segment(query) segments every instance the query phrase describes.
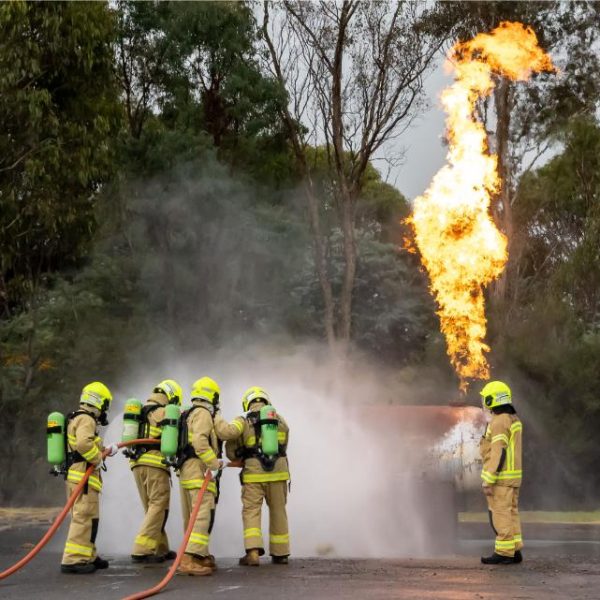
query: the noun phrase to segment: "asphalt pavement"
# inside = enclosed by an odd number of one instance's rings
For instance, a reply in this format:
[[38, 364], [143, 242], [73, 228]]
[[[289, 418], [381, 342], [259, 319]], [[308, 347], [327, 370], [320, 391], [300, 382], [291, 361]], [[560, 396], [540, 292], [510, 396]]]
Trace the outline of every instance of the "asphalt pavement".
[[[293, 558], [288, 566], [271, 565], [267, 559], [259, 568], [239, 567], [235, 558], [218, 558], [219, 570], [211, 577], [176, 576], [160, 597], [166, 600], [170, 598], [201, 598], [257, 600], [311, 600], [315, 599], [346, 600], [423, 599], [434, 600], [499, 599], [506, 600], [544, 599], [579, 600], [600, 598], [600, 539], [589, 539], [548, 540], [531, 540], [524, 551], [525, 561], [520, 565], [490, 567], [479, 564], [479, 555], [490, 549], [490, 540], [462, 539], [455, 555], [429, 559], [367, 560], [331, 558]], [[39, 598], [46, 600], [60, 599], [103, 600], [119, 599], [153, 585], [163, 577], [166, 566], [132, 566], [127, 556], [104, 556], [110, 560], [110, 569], [83, 576], [66, 575], [59, 572], [60, 554], [58, 545], [54, 543], [18, 573], [0, 582], [0, 598], [5, 600]], [[7, 528], [0, 532], [0, 569], [9, 566], [25, 553], [30, 545], [41, 537], [43, 530], [37, 526]]]

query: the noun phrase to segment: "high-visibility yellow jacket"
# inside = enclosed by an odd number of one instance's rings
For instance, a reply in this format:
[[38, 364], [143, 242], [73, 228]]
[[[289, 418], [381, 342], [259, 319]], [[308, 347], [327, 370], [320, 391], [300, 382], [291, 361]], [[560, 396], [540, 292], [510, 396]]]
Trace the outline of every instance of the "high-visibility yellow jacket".
[[488, 425], [480, 444], [481, 455], [483, 463], [481, 477], [485, 485], [498, 485], [512, 487], [520, 487], [522, 478], [522, 424], [519, 418], [514, 414], [501, 413], [503, 414], [494, 414], [491, 421]]
[[[82, 406], [79, 414], [69, 421], [67, 428], [67, 439], [69, 452], [78, 452], [84, 460], [75, 462], [69, 467], [67, 474], [67, 481], [75, 484], [80, 482], [89, 464], [99, 467], [102, 459], [102, 440], [98, 435], [95, 415]], [[102, 482], [99, 468], [92, 473], [88, 481], [88, 486], [98, 492], [102, 491]]]
[[[158, 407], [148, 413], [147, 421], [146, 432], [142, 437], [147, 438], [160, 439], [162, 434], [162, 426], [159, 424], [164, 420], [165, 412], [165, 407], [168, 401], [167, 396], [161, 393], [155, 393], [147, 400], [145, 408]], [[132, 469], [141, 465], [154, 467], [169, 471], [169, 468], [164, 461], [164, 455], [160, 452], [158, 444], [155, 449], [150, 449], [142, 454], [135, 460], [130, 460], [130, 466]]]
[[[287, 481], [290, 479], [289, 466], [287, 456], [280, 456], [276, 460], [272, 471], [266, 471], [258, 458], [245, 458], [242, 473], [242, 483], [264, 483], [280, 481]], [[226, 447], [226, 451], [227, 457], [231, 460], [239, 460], [238, 455], [240, 450], [245, 448], [250, 449], [256, 445], [256, 435], [254, 427], [250, 424], [246, 418], [239, 417], [243, 419], [244, 427], [242, 433], [237, 439], [227, 442]], [[286, 454], [289, 441], [289, 427], [281, 415], [276, 413], [279, 420], [278, 433], [278, 439], [281, 450]], [[265, 406], [261, 402], [260, 406]]]
[[[194, 448], [195, 456], [185, 461], [179, 472], [181, 486], [185, 489], [199, 489], [204, 482], [204, 474], [207, 469], [215, 470], [219, 468], [218, 456], [220, 447], [220, 440], [229, 440], [238, 437], [243, 429], [243, 417], [238, 417], [229, 424], [219, 413], [213, 418], [210, 405], [203, 402], [193, 403], [197, 408], [190, 413], [187, 418], [188, 438], [189, 444]], [[211, 481], [206, 489], [216, 494], [216, 484]]]

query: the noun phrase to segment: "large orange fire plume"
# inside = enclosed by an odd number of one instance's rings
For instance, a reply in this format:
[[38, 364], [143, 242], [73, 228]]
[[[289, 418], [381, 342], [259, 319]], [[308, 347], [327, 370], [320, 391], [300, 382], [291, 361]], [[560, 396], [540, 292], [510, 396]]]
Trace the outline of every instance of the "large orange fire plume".
[[466, 391], [469, 379], [486, 379], [490, 374], [485, 354], [489, 349], [485, 342], [486, 324], [483, 288], [501, 274], [507, 260], [507, 240], [494, 224], [490, 214], [490, 199], [499, 192], [501, 182], [497, 170], [497, 156], [489, 153], [484, 125], [474, 116], [477, 99], [490, 95], [495, 85], [494, 76], [502, 76], [518, 81], [525, 81], [534, 72], [554, 69], [550, 57], [539, 47], [535, 33], [520, 23], [505, 22], [488, 34], [480, 34], [471, 40], [454, 46], [450, 55], [451, 67], [455, 73], [455, 82], [443, 91], [441, 100], [447, 115], [447, 136], [449, 144], [447, 163], [434, 177], [427, 191], [415, 200], [411, 222], [414, 230], [415, 240], [430, 278], [431, 288], [439, 307], [438, 313], [451, 362], [459, 377], [461, 390]]

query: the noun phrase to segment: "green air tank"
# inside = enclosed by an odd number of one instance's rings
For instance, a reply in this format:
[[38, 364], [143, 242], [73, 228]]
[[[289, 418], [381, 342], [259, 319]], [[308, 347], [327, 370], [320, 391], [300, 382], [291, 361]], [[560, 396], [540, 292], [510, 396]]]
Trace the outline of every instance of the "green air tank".
[[62, 465], [66, 460], [65, 435], [66, 437], [65, 424], [65, 416], [59, 412], [53, 412], [49, 414], [47, 421], [47, 458], [49, 463], [56, 466]]
[[166, 457], [174, 457], [177, 453], [178, 447], [180, 410], [178, 406], [173, 404], [170, 404], [165, 407], [165, 415], [162, 424], [161, 445], [160, 449], [162, 454]]
[[278, 422], [277, 414], [273, 406], [269, 405], [265, 405], [260, 409], [261, 433], [261, 446], [263, 454], [269, 456], [273, 456], [277, 455], [279, 450], [278, 437]]
[[124, 409], [121, 442], [127, 442], [138, 439], [142, 414], [142, 404], [140, 400], [133, 398], [131, 398], [126, 401]]

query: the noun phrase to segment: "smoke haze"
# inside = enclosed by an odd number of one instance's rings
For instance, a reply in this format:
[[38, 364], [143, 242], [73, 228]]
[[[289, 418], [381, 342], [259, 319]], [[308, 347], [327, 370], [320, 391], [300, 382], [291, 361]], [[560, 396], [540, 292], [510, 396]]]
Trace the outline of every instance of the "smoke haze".
[[[436, 551], [427, 530], [428, 515], [426, 488], [414, 468], [421, 449], [409, 451], [407, 431], [376, 433], [376, 423], [365, 421], [363, 409], [370, 410], [361, 399], [377, 400], [395, 392], [385, 388], [385, 374], [364, 365], [345, 372], [326, 359], [322, 348], [315, 346], [283, 351], [279, 348], [224, 351], [209, 358], [197, 356], [144, 365], [132, 373], [117, 390], [118, 398], [137, 397], [143, 400], [158, 380], [167, 377], [175, 378], [188, 390], [194, 380], [205, 374], [215, 378], [221, 384], [221, 411], [228, 420], [241, 413], [241, 397], [247, 386], [258, 385], [267, 389], [276, 408], [286, 419], [290, 427], [289, 457], [292, 481], [288, 505], [293, 554], [304, 556], [322, 555], [375, 557], [422, 556]], [[120, 553], [128, 551], [143, 516], [134, 481], [124, 457], [118, 456], [111, 460], [105, 478], [99, 544], [101, 551]], [[218, 556], [232, 556], [243, 552], [239, 469], [227, 469], [222, 477], [221, 494], [210, 550]], [[177, 477], [173, 476], [171, 512], [167, 529], [173, 547], [177, 546], [182, 536]], [[122, 406], [114, 406], [113, 421], [105, 435], [107, 442], [117, 441], [120, 435]], [[263, 535], [268, 535], [268, 521], [263, 518]], [[455, 518], [449, 510], [448, 519]]]

